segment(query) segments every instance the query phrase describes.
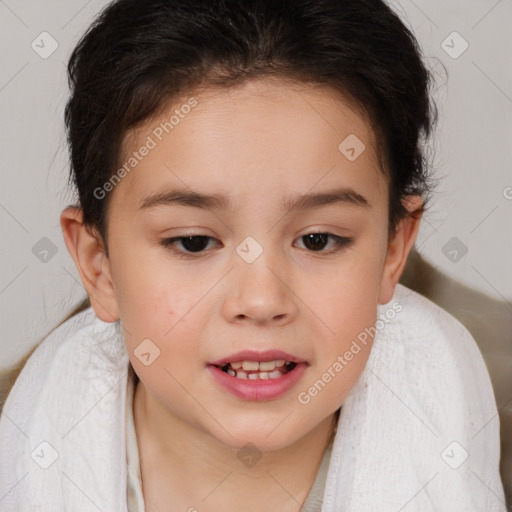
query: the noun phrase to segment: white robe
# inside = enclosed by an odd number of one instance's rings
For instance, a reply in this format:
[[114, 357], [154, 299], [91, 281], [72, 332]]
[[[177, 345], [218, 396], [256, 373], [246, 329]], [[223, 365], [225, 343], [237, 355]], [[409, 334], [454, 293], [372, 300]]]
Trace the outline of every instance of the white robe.
[[[378, 317], [387, 319], [379, 324], [368, 362], [343, 405], [329, 463], [321, 512], [506, 512], [504, 493], [499, 472], [500, 447], [498, 411], [487, 368], [476, 343], [466, 328], [449, 313], [417, 293], [398, 283], [392, 301], [378, 307]], [[127, 473], [125, 411], [129, 361], [119, 323], [104, 323], [88, 308], [58, 327], [41, 343], [30, 357], [7, 398], [0, 420], [0, 511], [5, 512], [115, 512], [127, 512]], [[390, 320], [392, 304], [399, 304], [401, 308]]]

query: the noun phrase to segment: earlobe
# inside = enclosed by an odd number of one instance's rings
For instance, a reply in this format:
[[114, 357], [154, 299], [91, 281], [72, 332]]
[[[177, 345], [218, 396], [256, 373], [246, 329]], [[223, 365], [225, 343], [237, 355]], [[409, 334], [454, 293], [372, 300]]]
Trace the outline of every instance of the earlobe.
[[62, 211], [60, 218], [60, 223], [67, 248], [78, 270], [82, 282], [90, 299], [91, 305], [99, 318], [106, 322], [116, 322], [119, 318], [119, 314], [117, 302], [115, 295], [109, 260], [105, 254], [100, 236], [90, 232], [83, 222], [83, 212], [81, 208], [69, 207]]
[[391, 300], [396, 286], [405, 268], [408, 257], [414, 245], [419, 229], [422, 215], [421, 208], [423, 202], [420, 196], [409, 196], [404, 200], [404, 204], [409, 212], [417, 212], [412, 216], [407, 216], [400, 222], [395, 233], [390, 239], [388, 245], [386, 258], [382, 273], [378, 304], [386, 304]]

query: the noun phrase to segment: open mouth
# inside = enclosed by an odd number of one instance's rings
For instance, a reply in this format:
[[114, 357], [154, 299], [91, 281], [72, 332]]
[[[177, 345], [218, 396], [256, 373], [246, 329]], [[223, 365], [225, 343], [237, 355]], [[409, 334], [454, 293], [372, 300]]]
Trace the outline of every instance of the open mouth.
[[264, 401], [277, 399], [292, 389], [302, 377], [310, 364], [304, 359], [280, 350], [270, 350], [264, 351], [246, 350], [206, 364], [214, 382], [239, 399], [254, 401]]
[[214, 365], [229, 375], [236, 378], [241, 379], [255, 380], [260, 379], [264, 380], [269, 379], [278, 379], [293, 370], [298, 365], [294, 361], [275, 360], [271, 361], [240, 361], [232, 362], [221, 365]]

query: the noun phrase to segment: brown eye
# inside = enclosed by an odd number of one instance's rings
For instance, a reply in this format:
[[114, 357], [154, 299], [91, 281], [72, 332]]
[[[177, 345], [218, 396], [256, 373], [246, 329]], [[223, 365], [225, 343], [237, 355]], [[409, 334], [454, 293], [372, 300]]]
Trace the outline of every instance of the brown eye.
[[[328, 255], [335, 253], [348, 246], [353, 243], [353, 238], [341, 237], [331, 233], [317, 232], [312, 232], [300, 237], [308, 251]], [[161, 240], [160, 243], [163, 247], [168, 248], [177, 253], [179, 257], [185, 258], [189, 257], [193, 258], [197, 254], [198, 256], [206, 250], [209, 241], [216, 240], [212, 237], [198, 234], [190, 234], [192, 235], [174, 237]], [[327, 251], [323, 250], [328, 244], [329, 240], [332, 240], [333, 249]], [[182, 248], [177, 247], [178, 242], [181, 244]]]
[[[307, 249], [313, 252], [320, 252], [324, 254], [332, 254], [351, 244], [353, 240], [352, 238], [342, 237], [330, 233], [318, 232], [313, 232], [300, 237]], [[333, 240], [334, 249], [330, 251], [322, 251], [330, 239]]]
[[[185, 257], [189, 254], [199, 253], [203, 252], [208, 245], [208, 241], [214, 238], [204, 235], [193, 235], [175, 237], [173, 238], [164, 239], [159, 243], [166, 248], [170, 248], [176, 252], [184, 255]], [[178, 249], [175, 245], [180, 242], [184, 250]]]

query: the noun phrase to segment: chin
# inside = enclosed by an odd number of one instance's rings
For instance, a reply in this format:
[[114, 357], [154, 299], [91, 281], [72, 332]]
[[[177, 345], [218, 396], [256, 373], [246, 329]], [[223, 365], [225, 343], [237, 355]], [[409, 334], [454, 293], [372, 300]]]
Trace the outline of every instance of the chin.
[[291, 445], [302, 437], [297, 429], [289, 425], [286, 428], [278, 427], [279, 421], [272, 427], [268, 427], [268, 422], [256, 423], [242, 427], [235, 425], [223, 424], [227, 431], [219, 427], [215, 429], [215, 432], [210, 432], [219, 442], [232, 449], [236, 450], [262, 452], [281, 450]]

